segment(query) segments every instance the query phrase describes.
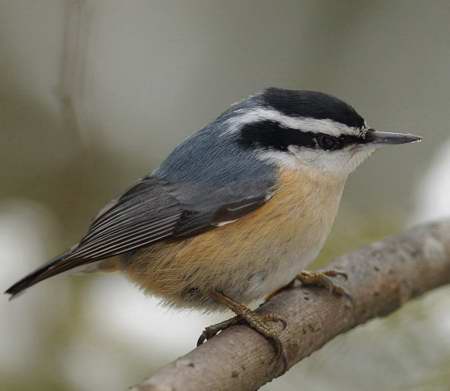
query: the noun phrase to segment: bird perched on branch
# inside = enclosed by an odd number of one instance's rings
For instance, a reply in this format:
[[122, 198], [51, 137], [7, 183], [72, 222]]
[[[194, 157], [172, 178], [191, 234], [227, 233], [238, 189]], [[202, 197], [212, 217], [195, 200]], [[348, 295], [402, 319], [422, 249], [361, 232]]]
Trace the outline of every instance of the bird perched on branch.
[[308, 272], [304, 270], [318, 255], [332, 227], [348, 175], [375, 150], [383, 145], [416, 142], [421, 138], [408, 134], [380, 132], [369, 127], [361, 116], [348, 104], [332, 96], [318, 92], [270, 88], [232, 106], [214, 121], [178, 145], [157, 170], [141, 179], [118, 198], [109, 203], [97, 216], [80, 242], [64, 253], [17, 282], [5, 292], [13, 297], [40, 281], [69, 270], [120, 271], [148, 293], [157, 296], [170, 305], [212, 310], [229, 308], [237, 314], [235, 318], [207, 328], [200, 338], [201, 342], [233, 323], [244, 322], [273, 342], [279, 359], [284, 358], [283, 347], [271, 321], [284, 321], [275, 314], [260, 316], [249, 309], [246, 304], [281, 288], [297, 278], [307, 284], [326, 285], [337, 293], [344, 293], [332, 281], [335, 271], [327, 274]]

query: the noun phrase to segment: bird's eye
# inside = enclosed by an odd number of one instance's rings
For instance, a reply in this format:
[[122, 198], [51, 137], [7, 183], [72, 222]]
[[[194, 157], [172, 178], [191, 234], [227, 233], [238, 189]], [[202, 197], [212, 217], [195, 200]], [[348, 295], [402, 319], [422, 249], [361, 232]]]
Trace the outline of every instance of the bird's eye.
[[317, 139], [318, 144], [321, 149], [328, 150], [334, 150], [339, 149], [340, 145], [340, 140], [336, 137], [331, 136], [327, 135], [320, 135]]

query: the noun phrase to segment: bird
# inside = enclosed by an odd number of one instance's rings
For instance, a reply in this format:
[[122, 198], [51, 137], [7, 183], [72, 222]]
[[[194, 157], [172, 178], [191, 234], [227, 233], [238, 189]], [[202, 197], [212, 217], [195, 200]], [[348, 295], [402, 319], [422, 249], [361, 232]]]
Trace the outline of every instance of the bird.
[[385, 145], [402, 144], [421, 141], [421, 137], [410, 134], [378, 131], [370, 127], [351, 105], [329, 94], [306, 90], [293, 90], [270, 87], [232, 105], [212, 122], [181, 142], [155, 170], [139, 180], [121, 195], [106, 205], [93, 220], [86, 233], [77, 244], [12, 285], [5, 293], [13, 298], [37, 283], [64, 272], [73, 271], [100, 271], [121, 272], [146, 293], [157, 297], [167, 305], [180, 308], [194, 308], [206, 311], [231, 309], [236, 316], [226, 321], [207, 327], [200, 337], [199, 344], [211, 338], [223, 329], [239, 322], [246, 324], [273, 342], [277, 360], [286, 361], [282, 344], [273, 322], [285, 320], [274, 314], [260, 315], [249, 308], [249, 304], [287, 286], [295, 280], [328, 287], [339, 295], [346, 292], [332, 281], [340, 272], [311, 272], [306, 269], [319, 254], [332, 228], [348, 176], [377, 149]]

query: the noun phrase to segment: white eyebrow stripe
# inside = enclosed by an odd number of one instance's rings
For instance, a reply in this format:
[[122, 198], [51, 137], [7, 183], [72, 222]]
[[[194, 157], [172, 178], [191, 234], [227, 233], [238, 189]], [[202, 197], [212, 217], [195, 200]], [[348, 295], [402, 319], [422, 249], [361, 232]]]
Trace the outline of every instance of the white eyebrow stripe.
[[227, 120], [226, 123], [228, 126], [224, 133], [225, 134], [233, 133], [241, 129], [244, 125], [261, 121], [273, 121], [279, 123], [282, 127], [301, 130], [307, 132], [320, 133], [324, 133], [335, 136], [346, 134], [353, 135], [358, 133], [359, 129], [328, 119], [317, 119], [305, 117], [294, 117], [283, 114], [275, 110], [262, 108], [255, 108], [257, 109], [246, 110], [242, 110], [242, 113], [237, 112], [235, 116]]

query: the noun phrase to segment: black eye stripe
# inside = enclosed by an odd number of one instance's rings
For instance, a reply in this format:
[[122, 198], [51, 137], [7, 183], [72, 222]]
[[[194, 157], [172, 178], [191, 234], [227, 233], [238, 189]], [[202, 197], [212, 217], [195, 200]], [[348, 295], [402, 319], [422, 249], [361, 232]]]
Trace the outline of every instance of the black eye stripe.
[[312, 149], [333, 150], [337, 150], [353, 144], [361, 144], [366, 143], [364, 139], [355, 135], [348, 135], [334, 136], [322, 133], [307, 132], [296, 129], [286, 128], [282, 126], [278, 122], [269, 120], [251, 123], [243, 126], [240, 132], [239, 142], [242, 146], [247, 147], [256, 145], [266, 148], [271, 148], [284, 151], [288, 149], [289, 146], [293, 145]]

